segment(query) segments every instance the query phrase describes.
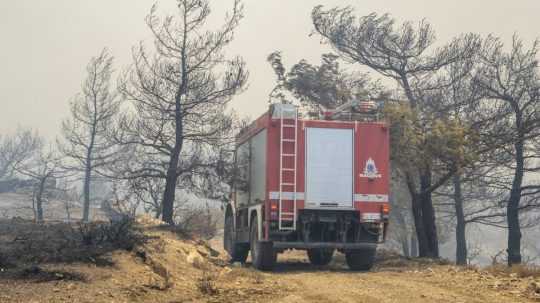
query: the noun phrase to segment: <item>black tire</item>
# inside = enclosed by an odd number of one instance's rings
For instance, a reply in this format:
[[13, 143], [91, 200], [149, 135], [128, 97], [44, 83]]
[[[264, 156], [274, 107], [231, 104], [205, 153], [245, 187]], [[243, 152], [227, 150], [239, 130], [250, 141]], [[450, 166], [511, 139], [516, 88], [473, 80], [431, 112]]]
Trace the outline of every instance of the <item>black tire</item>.
[[349, 268], [354, 271], [368, 271], [373, 267], [375, 259], [376, 249], [374, 248], [372, 249], [366, 249], [350, 251], [346, 252], [346, 261]]
[[328, 265], [331, 261], [334, 253], [334, 249], [308, 249], [307, 252], [309, 260], [312, 265]]
[[251, 224], [250, 237], [250, 245], [252, 264], [253, 267], [259, 270], [268, 271], [272, 270], [276, 262], [277, 255], [273, 248], [272, 242], [265, 242], [259, 241], [258, 232], [258, 225], [256, 217]]
[[224, 243], [224, 248], [229, 254], [231, 258], [230, 262], [232, 263], [236, 262], [245, 263], [249, 252], [249, 245], [245, 244], [236, 243], [236, 240], [234, 228], [234, 218], [231, 212], [227, 211], [226, 213], [224, 231], [224, 235], [223, 239]]

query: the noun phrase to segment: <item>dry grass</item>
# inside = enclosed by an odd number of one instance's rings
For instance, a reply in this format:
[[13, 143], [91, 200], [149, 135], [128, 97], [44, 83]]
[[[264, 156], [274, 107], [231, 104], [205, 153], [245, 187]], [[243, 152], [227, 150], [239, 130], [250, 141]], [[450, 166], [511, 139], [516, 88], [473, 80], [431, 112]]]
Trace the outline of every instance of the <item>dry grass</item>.
[[485, 268], [486, 271], [496, 276], [514, 276], [518, 278], [526, 278], [530, 277], [535, 278], [540, 278], [540, 266], [530, 264], [526, 264], [516, 265], [510, 267], [504, 264], [495, 264]]
[[259, 271], [252, 268], [253, 267], [248, 267], [246, 268], [237, 268], [236, 270], [232, 271], [227, 274], [227, 279], [232, 280], [246, 280], [254, 284], [263, 284], [265, 280], [264, 274]]

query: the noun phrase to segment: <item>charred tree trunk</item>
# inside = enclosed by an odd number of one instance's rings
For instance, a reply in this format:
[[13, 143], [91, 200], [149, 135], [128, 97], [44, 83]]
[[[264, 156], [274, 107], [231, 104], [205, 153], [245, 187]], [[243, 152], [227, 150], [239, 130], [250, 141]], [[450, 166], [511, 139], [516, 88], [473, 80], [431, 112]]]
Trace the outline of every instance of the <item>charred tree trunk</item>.
[[418, 194], [414, 194], [412, 197], [412, 209], [415, 226], [417, 242], [418, 242], [418, 255], [421, 257], [429, 257], [429, 247], [428, 240], [425, 229], [422, 208], [422, 197]]
[[465, 216], [464, 218], [463, 199], [461, 185], [461, 177], [458, 173], [453, 177], [454, 189], [454, 201], [456, 217], [457, 222], [456, 229], [456, 264], [461, 265], [467, 265], [467, 256], [466, 227]]
[[417, 255], [420, 257], [430, 257], [429, 241], [426, 234], [426, 230], [423, 209], [423, 200], [422, 194], [417, 192], [415, 183], [411, 175], [407, 174], [407, 183], [409, 191], [411, 198], [411, 209], [412, 211], [415, 230], [416, 240]]
[[89, 222], [90, 199], [90, 195], [91, 173], [91, 164], [90, 159], [91, 155], [91, 151], [89, 150], [87, 155], [87, 159], [86, 163], [84, 180], [83, 189], [83, 194], [84, 198], [83, 205], [83, 214], [82, 221], [85, 222]]
[[93, 110], [94, 108], [92, 126], [90, 134], [90, 142], [87, 149], [85, 170], [84, 185], [84, 190], [83, 216], [82, 221], [85, 222], [89, 222], [90, 202], [90, 189], [92, 169], [92, 159], [96, 137], [98, 119], [97, 115], [98, 115], [97, 101], [95, 97], [93, 100]]
[[43, 213], [43, 194], [45, 190], [45, 187], [47, 178], [45, 177], [40, 180], [39, 179], [39, 184], [38, 191], [36, 197], [36, 221], [39, 222], [43, 222], [44, 218]]
[[420, 193], [417, 193], [414, 189], [412, 183], [409, 183], [409, 189], [412, 199], [412, 210], [418, 245], [418, 249], [419, 257], [438, 258], [439, 256], [438, 241], [435, 212], [432, 201], [431, 192], [428, 190], [431, 185], [431, 177], [430, 172], [420, 176], [421, 187], [420, 185]]
[[188, 80], [187, 49], [187, 17], [185, 14], [183, 19], [184, 25], [183, 38], [181, 52], [181, 80], [175, 98], [175, 110], [174, 114], [175, 124], [175, 143], [172, 150], [168, 169], [167, 171], [165, 189], [163, 198], [162, 209], [162, 220], [170, 225], [174, 225], [174, 205], [177, 181], [178, 177], [178, 168], [179, 160], [183, 145], [183, 132], [182, 97], [186, 92], [188, 87]]
[[408, 80], [407, 76], [402, 74], [400, 77], [401, 77], [402, 86], [407, 97], [409, 101], [410, 105], [412, 109], [416, 110], [417, 106], [417, 102], [410, 85]]
[[187, 87], [187, 66], [185, 49], [186, 51], [186, 33], [184, 33], [184, 43], [182, 51], [182, 80], [175, 98], [175, 144], [172, 150], [168, 169], [167, 171], [165, 188], [162, 206], [162, 220], [170, 225], [174, 225], [174, 205], [177, 181], [178, 177], [178, 168], [179, 160], [183, 145], [183, 132], [182, 101], [182, 96], [185, 92]]
[[173, 153], [169, 162], [169, 166], [166, 177], [165, 191], [164, 192], [162, 206], [163, 204], [162, 220], [170, 225], [174, 225], [174, 205], [176, 189], [178, 175], [177, 174], [177, 168], [178, 166], [180, 149], [178, 144], [176, 144]]
[[176, 120], [176, 142], [172, 151], [168, 169], [167, 171], [165, 189], [163, 197], [162, 208], [162, 220], [170, 225], [174, 225], [174, 205], [176, 190], [178, 175], [178, 169], [179, 159], [182, 148], [183, 143], [182, 138], [182, 120], [180, 116], [180, 104], [177, 104], [177, 109], [176, 109], [178, 117]]
[[422, 218], [425, 231], [425, 236], [427, 240], [427, 251], [423, 251], [426, 253], [419, 255], [423, 257], [438, 258], [439, 256], [438, 239], [435, 212], [432, 201], [432, 196], [429, 190], [431, 186], [431, 171], [427, 170], [420, 177], [421, 198]]
[[519, 208], [521, 196], [521, 190], [524, 172], [524, 149], [523, 136], [521, 135], [514, 147], [515, 147], [516, 157], [516, 164], [510, 196], [507, 206], [508, 237], [508, 246], [507, 250], [508, 256], [508, 265], [519, 264], [521, 263], [521, 247], [520, 243], [521, 239], [521, 234], [519, 216]]
[[422, 203], [423, 211], [424, 227], [426, 231], [426, 237], [428, 241], [429, 248], [429, 252], [427, 253], [427, 257], [435, 258], [439, 258], [438, 237], [437, 233], [437, 229], [435, 219], [435, 212], [432, 201], [431, 193], [425, 193], [423, 196]]

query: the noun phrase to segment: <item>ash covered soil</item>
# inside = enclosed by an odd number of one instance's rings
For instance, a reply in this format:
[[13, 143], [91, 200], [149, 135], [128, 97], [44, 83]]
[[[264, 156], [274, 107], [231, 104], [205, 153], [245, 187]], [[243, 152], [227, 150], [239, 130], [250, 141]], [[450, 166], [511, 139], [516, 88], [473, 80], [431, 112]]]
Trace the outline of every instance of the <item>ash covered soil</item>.
[[255, 271], [248, 267], [229, 265], [226, 261], [226, 256], [220, 249], [219, 236], [209, 243], [188, 237], [149, 218], [140, 218], [132, 227], [138, 230], [135, 237], [118, 244], [108, 244], [104, 234], [117, 232], [98, 228], [92, 239], [88, 239], [89, 230], [82, 232], [75, 226], [60, 224], [35, 225], [21, 220], [0, 221], [0, 302], [246, 302], [540, 302], [540, 277], [525, 277], [519, 273], [506, 273], [451, 266], [438, 261], [415, 259], [411, 260], [387, 253], [381, 253], [376, 268], [369, 272], [351, 272], [347, 270], [342, 255], [337, 254], [330, 266], [316, 267], [309, 265], [304, 252], [296, 251], [280, 255], [275, 272], [265, 273]]

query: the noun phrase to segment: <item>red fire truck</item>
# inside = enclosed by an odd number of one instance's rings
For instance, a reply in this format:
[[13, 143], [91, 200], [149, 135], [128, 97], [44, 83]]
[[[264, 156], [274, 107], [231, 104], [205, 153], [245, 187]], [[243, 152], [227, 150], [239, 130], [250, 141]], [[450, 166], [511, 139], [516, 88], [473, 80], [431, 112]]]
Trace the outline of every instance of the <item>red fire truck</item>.
[[268, 111], [256, 120], [238, 135], [235, 158], [237, 176], [234, 183], [231, 202], [226, 208], [225, 219], [224, 246], [234, 262], [245, 262], [250, 250], [253, 267], [262, 270], [271, 270], [276, 262], [277, 254], [288, 249], [306, 250], [311, 264], [325, 265], [330, 262], [336, 249], [345, 254], [348, 267], [353, 270], [369, 270], [373, 264], [377, 245], [384, 241], [389, 216], [389, 131], [387, 125], [372, 116], [368, 119], [355, 117], [370, 108], [371, 103], [359, 102], [349, 104], [333, 111], [326, 111], [318, 118], [299, 118], [298, 108], [290, 104], [273, 104]]

